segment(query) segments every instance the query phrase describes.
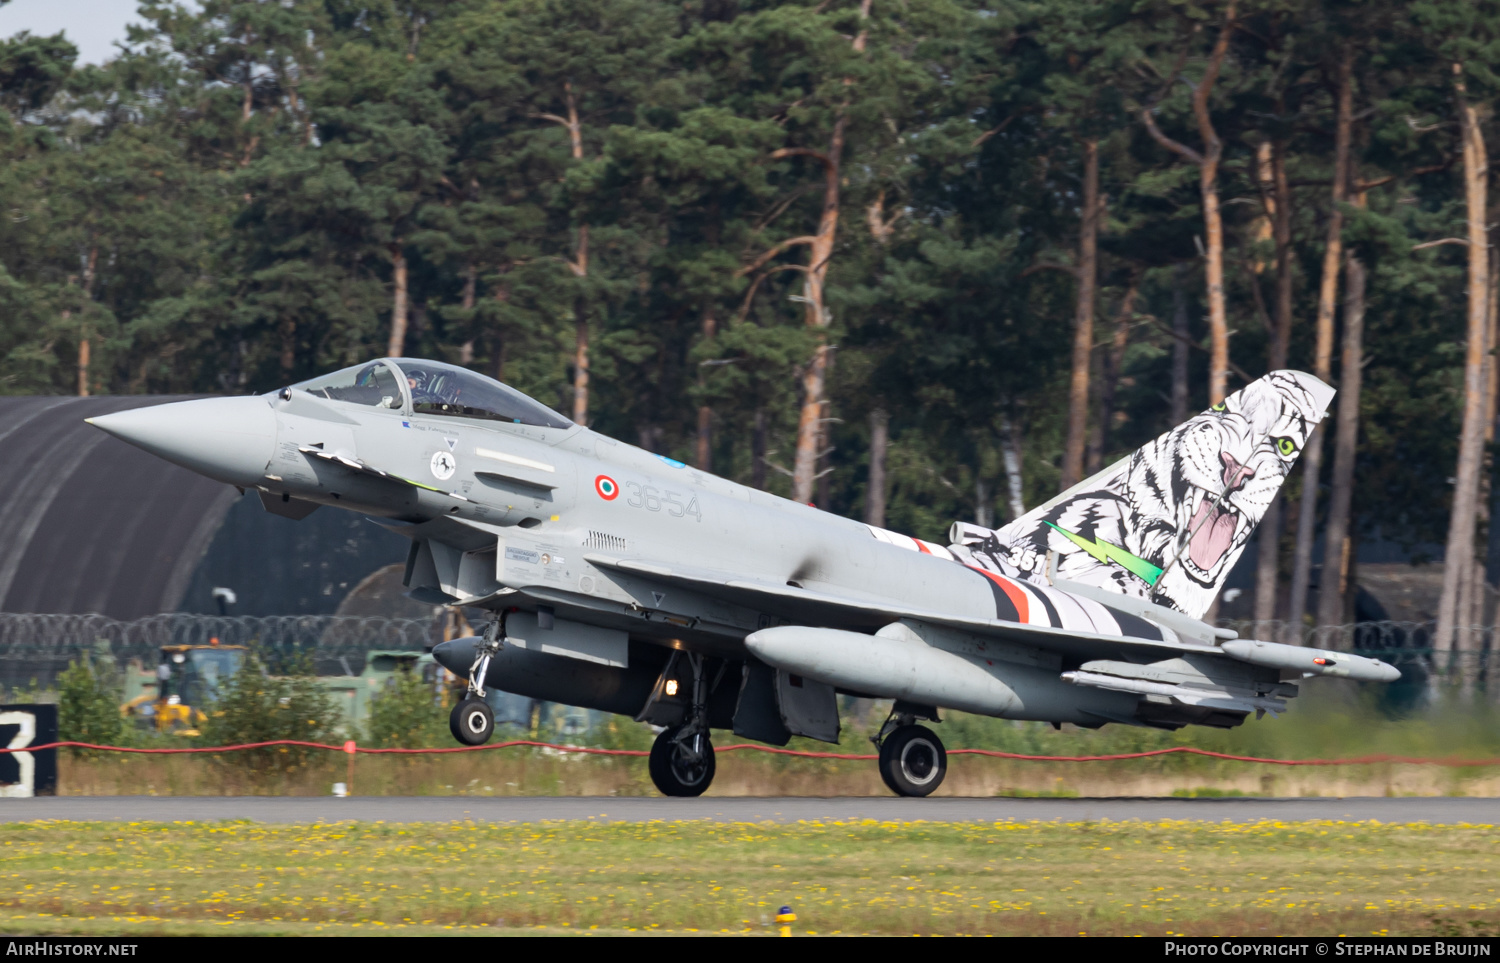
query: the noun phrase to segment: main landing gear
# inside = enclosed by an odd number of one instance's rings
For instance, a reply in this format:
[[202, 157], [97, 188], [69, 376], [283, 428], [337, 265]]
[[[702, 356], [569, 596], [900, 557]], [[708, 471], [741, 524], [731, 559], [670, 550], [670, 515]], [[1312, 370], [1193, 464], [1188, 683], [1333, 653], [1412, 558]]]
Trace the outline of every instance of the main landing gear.
[[924, 797], [935, 791], [942, 783], [946, 774], [946, 750], [938, 736], [925, 726], [915, 724], [916, 714], [907, 711], [898, 703], [874, 740], [879, 752], [879, 771], [884, 782], [897, 796]]
[[715, 753], [710, 738], [703, 680], [704, 662], [702, 655], [683, 653], [689, 662], [693, 675], [691, 703], [684, 722], [663, 730], [657, 737], [650, 752], [648, 769], [653, 782], [663, 795], [677, 797], [697, 797], [711, 785], [716, 769]]
[[484, 682], [491, 660], [500, 651], [503, 635], [503, 622], [497, 619], [488, 624], [476, 651], [476, 658], [470, 670], [466, 691], [463, 697], [455, 706], [450, 716], [450, 729], [456, 740], [465, 745], [476, 746], [486, 743], [494, 732], [493, 712], [485, 699]]

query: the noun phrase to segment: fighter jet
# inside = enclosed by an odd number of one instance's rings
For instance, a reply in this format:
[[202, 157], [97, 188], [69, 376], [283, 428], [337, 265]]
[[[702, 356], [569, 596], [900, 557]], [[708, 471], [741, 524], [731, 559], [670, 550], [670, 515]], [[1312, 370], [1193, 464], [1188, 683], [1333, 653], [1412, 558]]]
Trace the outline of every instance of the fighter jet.
[[504, 384], [452, 364], [398, 358], [369, 362], [259, 396], [200, 399], [91, 418], [97, 428], [180, 465], [259, 495], [266, 510], [296, 520], [324, 506], [353, 510], [411, 539], [404, 584], [417, 600], [492, 612], [481, 634], [435, 645], [433, 657], [469, 682], [449, 721], [459, 743], [482, 745], [494, 732], [487, 689], [621, 714], [660, 728], [648, 761], [653, 782], [667, 796], [697, 796], [714, 780], [714, 730], [780, 746], [794, 734], [835, 743], [840, 736], [839, 694], [894, 700], [890, 715], [875, 736], [882, 778], [896, 794], [925, 797], [945, 779], [946, 748], [930, 727], [943, 709], [1093, 728], [1110, 723], [1176, 729], [1191, 724], [1233, 728], [1250, 714], [1279, 713], [1310, 675], [1390, 682], [1400, 673], [1382, 662], [1345, 653], [1244, 639], [1201, 620], [1332, 398], [1334, 390], [1305, 372], [1275, 371], [998, 531], [956, 523], [946, 546], [883, 530], [756, 490], [590, 431]]

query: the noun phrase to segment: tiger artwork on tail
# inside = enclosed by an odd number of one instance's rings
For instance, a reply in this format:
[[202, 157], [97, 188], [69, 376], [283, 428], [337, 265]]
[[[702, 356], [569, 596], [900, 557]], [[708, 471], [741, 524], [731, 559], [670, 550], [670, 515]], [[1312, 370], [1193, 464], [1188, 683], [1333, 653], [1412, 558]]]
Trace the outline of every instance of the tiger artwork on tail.
[[[1044, 582], [1049, 578], [1083, 583], [1166, 606], [1198, 619], [1204, 616], [1334, 396], [1334, 390], [1312, 375], [1294, 370], [1273, 371], [1101, 472], [996, 531], [962, 522], [952, 528], [953, 551], [972, 563], [1009, 576]], [[1048, 553], [1056, 553], [1055, 567], [1048, 573]]]

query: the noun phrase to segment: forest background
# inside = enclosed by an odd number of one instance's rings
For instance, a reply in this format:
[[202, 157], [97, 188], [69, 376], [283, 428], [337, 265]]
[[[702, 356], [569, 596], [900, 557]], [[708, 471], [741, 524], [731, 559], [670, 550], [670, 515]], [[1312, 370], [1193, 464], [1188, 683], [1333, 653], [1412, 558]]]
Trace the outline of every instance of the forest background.
[[1316, 621], [1349, 622], [1357, 540], [1446, 545], [1437, 648], [1478, 644], [1454, 627], [1491, 621], [1500, 547], [1490, 528], [1497, 264], [1486, 146], [1494, 135], [1500, 5], [1490, 0], [803, 0], [206, 0], [192, 5], [146, 0], [119, 55], [101, 67], [79, 66], [66, 38], [18, 35], [0, 43], [0, 393], [260, 392], [380, 355], [421, 355], [466, 365], [510, 383], [596, 429], [740, 481], [939, 542], [954, 518], [999, 525], [1277, 366], [1308, 369], [1341, 389], [1333, 411], [1263, 526], [1255, 611], [1264, 620], [1306, 610], [1320, 531], [1341, 590], [1319, 593]]

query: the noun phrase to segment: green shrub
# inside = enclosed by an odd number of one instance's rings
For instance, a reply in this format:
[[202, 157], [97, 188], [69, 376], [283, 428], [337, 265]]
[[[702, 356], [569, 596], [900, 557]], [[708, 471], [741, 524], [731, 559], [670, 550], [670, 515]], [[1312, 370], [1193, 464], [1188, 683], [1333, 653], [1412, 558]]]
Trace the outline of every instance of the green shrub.
[[406, 669], [400, 669], [371, 700], [366, 724], [365, 741], [373, 747], [421, 748], [451, 744], [453, 740], [448, 731], [445, 712], [432, 685], [423, 681], [418, 674]]
[[[202, 729], [202, 741], [208, 745], [226, 745], [284, 740], [328, 743], [339, 739], [337, 734], [342, 722], [340, 711], [309, 674], [268, 676], [263, 661], [254, 650], [248, 652], [239, 669], [221, 686], [217, 700], [207, 709], [207, 717]], [[297, 745], [253, 750], [243, 750], [216, 756], [219, 761], [254, 774], [286, 773], [305, 765], [317, 750]]]
[[[123, 680], [111, 660], [91, 658], [86, 652], [58, 676], [59, 706], [58, 710], [59, 738], [64, 741], [77, 741], [105, 745], [120, 744], [125, 735], [125, 724], [120, 711], [123, 694]], [[69, 749], [76, 756], [90, 757], [95, 754], [93, 750]]]

